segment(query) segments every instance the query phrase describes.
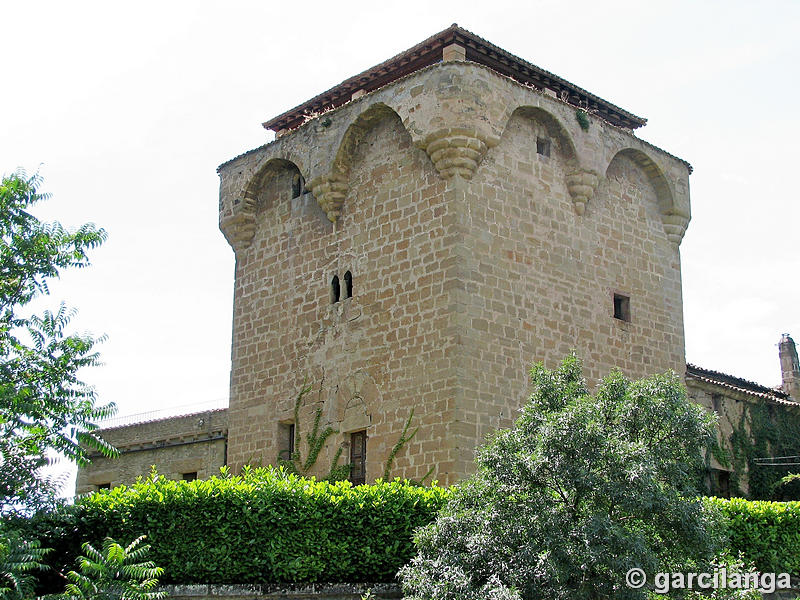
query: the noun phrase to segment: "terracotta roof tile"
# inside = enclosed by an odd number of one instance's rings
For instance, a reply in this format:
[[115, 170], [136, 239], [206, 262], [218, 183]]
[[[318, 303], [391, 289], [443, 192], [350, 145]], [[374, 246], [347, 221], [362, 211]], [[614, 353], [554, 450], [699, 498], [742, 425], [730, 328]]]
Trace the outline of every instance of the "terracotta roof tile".
[[800, 404], [791, 400], [788, 394], [779, 389], [766, 387], [754, 382], [716, 371], [705, 369], [691, 364], [687, 364], [686, 374], [687, 378], [691, 378], [716, 385], [783, 405], [800, 406]]
[[342, 105], [350, 100], [354, 92], [361, 90], [368, 92], [375, 90], [418, 70], [442, 60], [442, 51], [445, 46], [455, 43], [465, 47], [466, 59], [489, 67], [503, 75], [539, 89], [550, 89], [569, 104], [584, 108], [616, 126], [633, 129], [643, 126], [647, 121], [571, 83], [564, 79], [514, 55], [453, 23], [452, 26], [395, 56], [363, 72], [348, 79], [294, 108], [263, 123], [264, 128], [276, 131], [296, 128], [309, 118]]

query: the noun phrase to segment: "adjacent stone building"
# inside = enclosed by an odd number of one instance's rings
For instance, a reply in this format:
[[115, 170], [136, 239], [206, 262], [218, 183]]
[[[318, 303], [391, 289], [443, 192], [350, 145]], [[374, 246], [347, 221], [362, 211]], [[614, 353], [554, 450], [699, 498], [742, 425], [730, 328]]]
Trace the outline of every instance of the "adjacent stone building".
[[[236, 254], [230, 407], [222, 419], [227, 419], [227, 462], [234, 471], [249, 463], [268, 463], [309, 454], [308, 435], [325, 440], [307, 473], [324, 477], [335, 465], [349, 464], [353, 481], [371, 481], [384, 475], [390, 455], [389, 475], [453, 483], [472, 471], [474, 449], [491, 430], [509, 425], [528, 394], [527, 367], [536, 360], [552, 366], [573, 349], [582, 357], [590, 383], [617, 366], [633, 379], [669, 369], [686, 373], [679, 247], [690, 218], [689, 164], [633, 135], [646, 121], [454, 25], [444, 31], [267, 122], [277, 139], [220, 165], [220, 228]], [[81, 474], [79, 492], [106, 480], [123, 482], [128, 475], [99, 477], [100, 463]], [[140, 458], [170, 464], [168, 471], [178, 477], [177, 451], [170, 446]], [[709, 382], [690, 371], [687, 380], [700, 402]], [[196, 475], [216, 468], [220, 454], [210, 449]], [[161, 438], [142, 427], [124, 432], [136, 439]], [[415, 436], [396, 449], [404, 430]], [[776, 399], [789, 404], [788, 395], [773, 391]]]

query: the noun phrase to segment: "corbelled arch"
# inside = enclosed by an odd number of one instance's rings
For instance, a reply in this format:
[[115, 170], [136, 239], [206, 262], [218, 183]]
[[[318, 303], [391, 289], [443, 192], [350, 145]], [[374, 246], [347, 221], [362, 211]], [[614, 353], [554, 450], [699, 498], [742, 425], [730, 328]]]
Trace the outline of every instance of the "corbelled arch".
[[620, 150], [613, 156], [606, 169], [606, 178], [609, 170], [619, 156], [630, 160], [640, 167], [653, 187], [656, 196], [658, 208], [667, 237], [672, 242], [679, 245], [687, 228], [690, 217], [677, 203], [671, 186], [662, 169], [653, 159], [640, 149], [626, 148]]
[[569, 166], [577, 167], [577, 152], [571, 135], [558, 118], [550, 112], [538, 106], [526, 105], [522, 105], [516, 107], [509, 115], [503, 127], [503, 132], [505, 132], [510, 122], [515, 116], [519, 116], [540, 122], [545, 128], [548, 134], [554, 139], [558, 141], [558, 145], [564, 158], [569, 161], [575, 162]]
[[557, 142], [557, 146], [565, 162], [567, 171], [566, 178], [566, 185], [572, 199], [577, 215], [583, 215], [587, 204], [594, 195], [600, 177], [596, 172], [581, 165], [574, 141], [568, 130], [557, 116], [541, 107], [529, 105], [522, 105], [516, 107], [509, 115], [504, 127], [504, 133], [513, 118], [518, 115], [527, 118], [536, 120], [544, 126], [548, 135]]
[[358, 115], [347, 128], [341, 139], [332, 164], [331, 169], [328, 173], [315, 177], [308, 185], [308, 189], [312, 192], [331, 222], [335, 222], [341, 213], [341, 209], [348, 190], [349, 173], [356, 147], [368, 132], [380, 122], [387, 118], [394, 117], [402, 124], [402, 120], [396, 111], [388, 105], [379, 102], [371, 105]]
[[[293, 170], [302, 178], [302, 169], [297, 162], [286, 156], [272, 156], [256, 169], [255, 173], [247, 182], [241, 192], [234, 199], [229, 213], [220, 219], [220, 228], [228, 241], [236, 252], [249, 246], [255, 234], [256, 226], [256, 215], [259, 209], [258, 202], [259, 193], [268, 182], [280, 172], [287, 169]], [[302, 179], [299, 184], [302, 188]]]
[[296, 160], [283, 156], [273, 156], [260, 165], [255, 174], [246, 184], [241, 196], [243, 202], [255, 211], [257, 208], [258, 196], [263, 189], [265, 185], [282, 171], [287, 170], [296, 171], [302, 178], [304, 172]]

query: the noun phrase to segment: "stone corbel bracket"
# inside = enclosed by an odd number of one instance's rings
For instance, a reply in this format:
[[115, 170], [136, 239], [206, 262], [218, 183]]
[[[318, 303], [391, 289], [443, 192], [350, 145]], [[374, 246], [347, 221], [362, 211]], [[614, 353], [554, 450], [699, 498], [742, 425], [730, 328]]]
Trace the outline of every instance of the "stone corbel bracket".
[[586, 206], [593, 197], [599, 181], [598, 177], [594, 172], [587, 170], [577, 170], [567, 175], [566, 178], [567, 187], [578, 215], [584, 215]]
[[251, 199], [245, 197], [234, 202], [234, 206], [232, 212], [220, 216], [220, 220], [219, 227], [228, 242], [236, 252], [249, 246], [254, 237], [256, 228], [255, 209], [255, 202]]
[[446, 180], [458, 175], [467, 180], [472, 178], [488, 148], [495, 146], [500, 140], [486, 137], [473, 129], [463, 128], [444, 128], [429, 134], [424, 138], [420, 146], [427, 153], [437, 170]]
[[331, 173], [316, 177], [305, 186], [314, 196], [321, 208], [326, 214], [329, 221], [336, 222], [341, 213], [341, 209], [348, 191], [347, 177], [339, 173]]
[[676, 213], [672, 213], [666, 214], [662, 212], [662, 220], [665, 232], [669, 241], [677, 245], [680, 245], [691, 217]]

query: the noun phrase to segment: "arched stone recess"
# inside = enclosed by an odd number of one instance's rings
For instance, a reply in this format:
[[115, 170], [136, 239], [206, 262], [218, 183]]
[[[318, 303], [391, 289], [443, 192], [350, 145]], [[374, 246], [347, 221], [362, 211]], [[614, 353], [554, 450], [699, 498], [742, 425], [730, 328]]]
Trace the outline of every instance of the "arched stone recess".
[[690, 215], [688, 209], [682, 206], [677, 202], [671, 185], [660, 166], [649, 156], [641, 150], [632, 148], [626, 148], [617, 152], [609, 163], [605, 173], [607, 178], [609, 170], [617, 157], [624, 157], [632, 161], [642, 169], [653, 187], [656, 195], [658, 207], [665, 233], [669, 241], [677, 246], [681, 243], [690, 219]]
[[313, 194], [331, 222], [336, 222], [341, 214], [342, 208], [349, 189], [348, 183], [350, 171], [356, 149], [359, 143], [370, 130], [385, 118], [396, 118], [401, 121], [396, 111], [384, 103], [376, 103], [371, 105], [357, 116], [344, 132], [329, 172], [316, 177], [308, 183], [308, 188]]
[[344, 434], [369, 428], [373, 422], [373, 414], [376, 408], [382, 406], [380, 389], [372, 377], [365, 371], [359, 370], [342, 379], [336, 389], [332, 419], [337, 423], [339, 431]]
[[[305, 184], [301, 168], [296, 161], [290, 158], [272, 156], [257, 168], [255, 174], [249, 180], [240, 194], [233, 202], [231, 213], [221, 219], [220, 228], [228, 241], [236, 252], [249, 246], [254, 237], [256, 229], [256, 215], [284, 195], [288, 198], [304, 192]], [[265, 193], [272, 182], [280, 178], [288, 179], [287, 190], [275, 190], [271, 196]]]
[[504, 125], [504, 132], [513, 117], [518, 116], [538, 121], [543, 125], [551, 139], [555, 142], [553, 148], [557, 154], [567, 162], [569, 167], [574, 168], [577, 166], [577, 154], [575, 146], [571, 136], [568, 131], [557, 117], [550, 112], [538, 106], [526, 105], [522, 105], [514, 109], [509, 115]]
[[[582, 166], [575, 144], [571, 135], [560, 119], [550, 112], [538, 106], [522, 105], [514, 109], [510, 114], [505, 125], [506, 129], [514, 116], [535, 120], [543, 126], [552, 145], [549, 150], [563, 161], [566, 173], [566, 185], [578, 215], [583, 215], [587, 205], [594, 195], [599, 179], [597, 172]], [[531, 143], [539, 143], [535, 140]]]

